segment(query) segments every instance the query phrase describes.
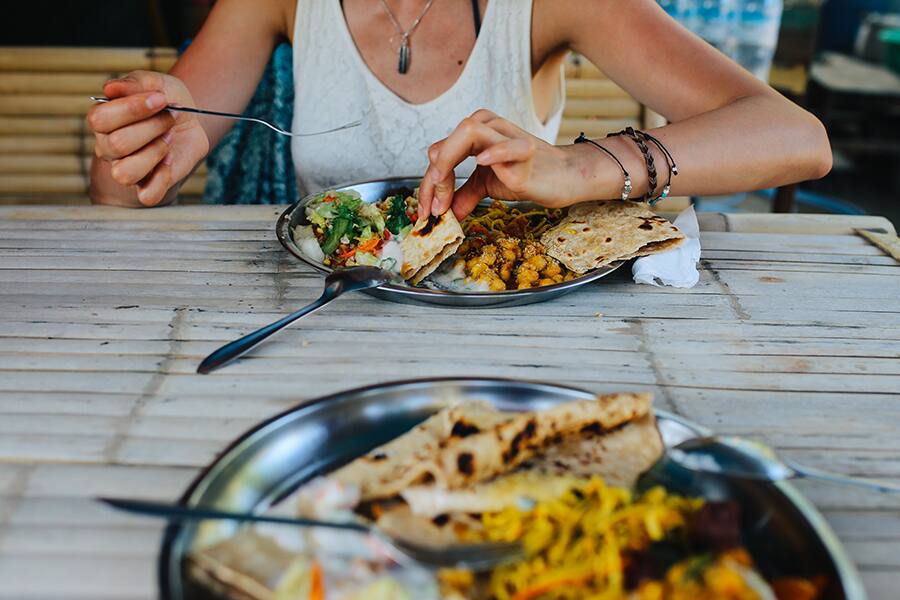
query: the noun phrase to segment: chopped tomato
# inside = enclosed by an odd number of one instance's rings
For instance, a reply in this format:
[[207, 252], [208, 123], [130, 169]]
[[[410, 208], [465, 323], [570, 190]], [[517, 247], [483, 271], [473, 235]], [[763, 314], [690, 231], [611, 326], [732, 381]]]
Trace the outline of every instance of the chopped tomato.
[[389, 229], [385, 228], [383, 234], [383, 239], [386, 240], [390, 240], [391, 238], [391, 234]]
[[324, 581], [323, 571], [319, 562], [314, 562], [310, 570], [310, 587], [309, 600], [325, 600]]

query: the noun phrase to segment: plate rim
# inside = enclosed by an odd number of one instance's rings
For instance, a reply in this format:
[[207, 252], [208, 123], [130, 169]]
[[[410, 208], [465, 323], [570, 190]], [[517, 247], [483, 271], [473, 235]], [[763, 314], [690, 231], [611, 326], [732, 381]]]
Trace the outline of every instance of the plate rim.
[[[190, 482], [176, 503], [183, 506], [191, 506], [191, 499], [197, 494], [202, 482], [214, 469], [223, 468], [222, 460], [234, 460], [233, 452], [240, 446], [247, 443], [268, 427], [288, 416], [348, 396], [357, 396], [406, 387], [459, 383], [474, 384], [510, 384], [569, 391], [596, 396], [596, 392], [572, 385], [520, 378], [481, 376], [454, 376], [401, 379], [369, 384], [335, 392], [302, 401], [261, 421], [239, 435], [225, 446]], [[847, 600], [867, 600], [868, 596], [855, 563], [850, 558], [843, 544], [816, 506], [789, 481], [783, 479], [772, 484], [787, 497], [814, 530], [833, 561]], [[160, 549], [157, 555], [157, 585], [160, 598], [170, 600], [170, 572], [171, 554], [181, 527], [178, 523], [168, 523], [160, 539]], [[655, 414], [672, 420], [701, 435], [710, 435], [713, 430], [670, 411], [654, 408]]]

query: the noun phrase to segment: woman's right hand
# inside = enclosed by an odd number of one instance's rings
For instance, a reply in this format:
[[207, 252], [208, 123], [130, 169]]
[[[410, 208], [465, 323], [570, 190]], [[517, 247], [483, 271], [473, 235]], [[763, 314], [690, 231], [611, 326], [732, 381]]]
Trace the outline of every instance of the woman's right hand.
[[104, 86], [104, 94], [112, 101], [95, 105], [87, 114], [87, 120], [96, 137], [95, 152], [98, 159], [109, 163], [109, 176], [119, 185], [136, 188], [138, 202], [145, 206], [155, 206], [164, 200], [171, 189], [185, 179], [208, 153], [210, 140], [195, 114], [173, 113], [163, 109], [170, 104], [195, 108], [193, 99], [185, 84], [176, 77], [149, 71], [135, 71], [121, 78], [108, 81]]

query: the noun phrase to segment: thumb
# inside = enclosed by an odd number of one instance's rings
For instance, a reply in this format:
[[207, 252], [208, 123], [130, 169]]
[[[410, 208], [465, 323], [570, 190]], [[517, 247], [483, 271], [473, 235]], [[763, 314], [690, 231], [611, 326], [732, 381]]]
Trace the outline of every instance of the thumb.
[[150, 71], [133, 71], [125, 76], [107, 81], [104, 85], [104, 92], [107, 97], [112, 98], [118, 98], [135, 94], [155, 91], [165, 93], [165, 81], [163, 75], [159, 73]]

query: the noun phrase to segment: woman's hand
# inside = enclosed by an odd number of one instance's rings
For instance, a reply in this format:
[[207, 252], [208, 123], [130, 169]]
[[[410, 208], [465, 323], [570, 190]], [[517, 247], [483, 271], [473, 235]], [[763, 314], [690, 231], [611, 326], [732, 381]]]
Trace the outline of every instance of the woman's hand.
[[155, 206], [164, 200], [171, 189], [185, 179], [210, 150], [208, 137], [196, 116], [184, 113], [171, 113], [163, 109], [170, 104], [195, 107], [192, 96], [181, 80], [171, 76], [149, 71], [135, 71], [121, 78], [108, 81], [104, 86], [104, 94], [113, 101], [93, 106], [86, 118], [96, 137], [95, 154], [99, 160], [107, 162], [110, 176], [119, 185], [136, 188], [138, 201], [145, 206]]
[[[450, 136], [432, 145], [428, 151], [430, 163], [419, 189], [419, 215], [440, 214], [451, 208], [460, 220], [469, 214], [484, 196], [509, 200], [527, 200], [552, 208], [566, 206], [581, 199], [578, 187], [580, 177], [573, 177], [573, 169], [577, 170], [576, 158], [580, 153], [572, 147], [564, 148], [548, 144], [488, 110], [479, 110], [459, 124]], [[455, 182], [454, 168], [469, 156], [475, 156], [478, 166], [465, 184], [454, 192]]]

